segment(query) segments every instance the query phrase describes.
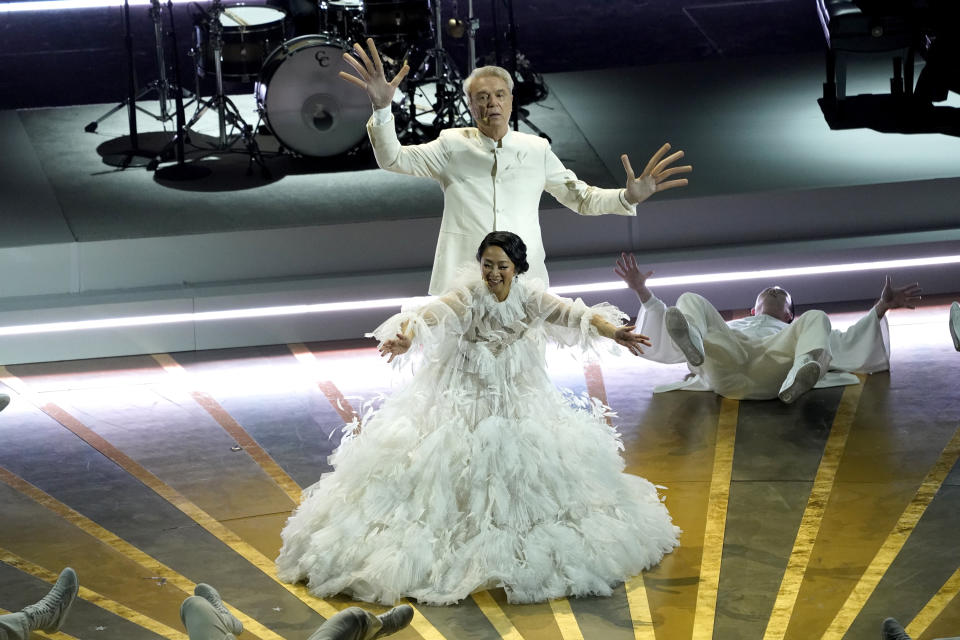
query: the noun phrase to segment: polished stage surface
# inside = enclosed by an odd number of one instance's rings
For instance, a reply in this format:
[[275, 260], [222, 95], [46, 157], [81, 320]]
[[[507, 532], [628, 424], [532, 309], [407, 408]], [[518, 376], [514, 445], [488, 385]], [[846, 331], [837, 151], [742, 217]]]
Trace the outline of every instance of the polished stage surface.
[[[624, 437], [626, 469], [664, 487], [665, 503], [682, 531], [681, 545], [658, 566], [617, 588], [612, 598], [563, 599], [536, 605], [509, 605], [500, 589], [477, 593], [456, 607], [418, 607], [414, 624], [397, 638], [673, 640], [691, 638], [876, 638], [882, 618], [895, 615], [920, 639], [954, 635], [960, 630], [960, 464], [959, 352], [954, 352], [947, 329], [947, 303], [953, 296], [930, 299], [922, 309], [891, 311], [892, 371], [864, 377], [858, 386], [812, 391], [790, 407], [777, 401], [733, 401], [697, 391], [652, 395], [652, 387], [681, 377], [685, 367], [659, 365], [623, 356], [586, 363], [551, 350], [548, 363], [555, 384], [603, 399], [616, 411], [613, 421]], [[214, 584], [245, 624], [244, 638], [301, 640], [349, 599], [315, 599], [301, 586], [280, 584], [273, 568], [283, 524], [304, 489], [329, 470], [325, 459], [339, 442], [343, 421], [394, 382], [371, 342], [295, 344], [24, 365], [0, 368], [0, 391], [13, 397], [0, 419], [0, 608], [13, 611], [42, 596], [63, 565], [78, 569], [81, 594], [57, 640], [186, 640], [177, 607], [198, 581]], [[833, 313], [837, 326], [854, 321], [859, 313]]]

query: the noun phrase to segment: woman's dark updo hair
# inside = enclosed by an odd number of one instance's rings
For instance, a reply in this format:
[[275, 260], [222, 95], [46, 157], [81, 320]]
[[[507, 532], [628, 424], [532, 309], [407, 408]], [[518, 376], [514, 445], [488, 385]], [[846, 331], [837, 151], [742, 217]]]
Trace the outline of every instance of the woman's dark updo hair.
[[488, 234], [483, 240], [478, 249], [476, 257], [477, 261], [480, 262], [483, 254], [488, 247], [492, 246], [496, 246], [502, 249], [514, 265], [516, 274], [521, 274], [525, 272], [529, 269], [529, 264], [526, 259], [527, 255], [527, 249], [525, 244], [519, 236], [513, 233], [505, 231], [495, 231]]

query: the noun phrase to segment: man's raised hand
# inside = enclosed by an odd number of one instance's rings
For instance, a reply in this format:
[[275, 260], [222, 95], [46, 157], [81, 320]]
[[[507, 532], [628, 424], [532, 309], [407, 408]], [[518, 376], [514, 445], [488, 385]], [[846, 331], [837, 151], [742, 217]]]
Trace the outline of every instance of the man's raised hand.
[[358, 77], [342, 71], [338, 75], [345, 80], [354, 84], [366, 91], [375, 109], [379, 109], [390, 106], [396, 89], [406, 76], [410, 69], [408, 64], [404, 62], [403, 66], [390, 82], [386, 80], [382, 61], [372, 38], [366, 40], [369, 52], [369, 56], [359, 43], [354, 43], [353, 50], [355, 57], [349, 53], [343, 53], [343, 59], [356, 70]]
[[692, 171], [692, 165], [686, 165], [671, 167], [670, 165], [684, 157], [684, 151], [677, 151], [667, 157], [663, 157], [671, 148], [669, 143], [665, 143], [653, 156], [649, 161], [640, 176], [635, 176], [627, 154], [622, 154], [621, 159], [626, 175], [626, 198], [629, 203], [636, 204], [644, 201], [654, 193], [676, 187], [685, 186], [689, 183], [686, 178], [667, 180], [672, 176], [682, 173], [688, 173]]
[[623, 252], [616, 262], [615, 273], [626, 283], [628, 287], [636, 292], [643, 303], [647, 302], [652, 297], [652, 293], [646, 284], [647, 280], [653, 275], [654, 271], [641, 272], [637, 264], [635, 255]]
[[916, 282], [902, 287], [893, 287], [891, 276], [887, 275], [883, 287], [880, 298], [880, 303], [885, 309], [902, 308], [904, 307], [913, 309], [921, 299], [922, 290]]

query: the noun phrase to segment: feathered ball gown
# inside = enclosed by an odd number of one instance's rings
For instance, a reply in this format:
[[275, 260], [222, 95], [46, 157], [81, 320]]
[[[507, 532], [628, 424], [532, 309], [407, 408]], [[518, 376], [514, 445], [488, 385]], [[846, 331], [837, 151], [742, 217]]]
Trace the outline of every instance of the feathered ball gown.
[[597, 314], [618, 325], [623, 315], [611, 305], [590, 306], [547, 293], [539, 282], [515, 279], [506, 300], [500, 302], [475, 275], [471, 281], [420, 307], [396, 314], [373, 332], [380, 341], [393, 338], [402, 326], [410, 325], [416, 334], [410, 354], [419, 353], [418, 366], [409, 384], [387, 399], [363, 424], [359, 435], [346, 438], [330, 460], [335, 469], [306, 490], [302, 502], [286, 524], [277, 569], [282, 581], [306, 581], [311, 592], [320, 597], [342, 593], [370, 602], [392, 604], [402, 596], [437, 605], [454, 603], [481, 589], [503, 586], [511, 602], [535, 602], [562, 596], [609, 595], [613, 586], [654, 565], [678, 544], [679, 531], [650, 481], [624, 473], [619, 434], [605, 422], [607, 408], [598, 402], [573, 402], [549, 381], [543, 349], [547, 339], [588, 350], [603, 340], [589, 322]]

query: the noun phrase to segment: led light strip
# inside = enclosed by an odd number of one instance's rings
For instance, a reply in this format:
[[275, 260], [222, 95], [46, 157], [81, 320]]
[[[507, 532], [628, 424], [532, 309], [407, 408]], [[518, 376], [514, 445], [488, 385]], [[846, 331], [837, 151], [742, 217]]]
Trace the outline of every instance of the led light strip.
[[[187, 313], [167, 314], [19, 325], [0, 327], [0, 337], [111, 328], [121, 328], [218, 320], [260, 318], [384, 308], [398, 308], [407, 303], [425, 299], [422, 297], [408, 297], [326, 303], [279, 306]], [[799, 276], [832, 274], [876, 270], [887, 270], [960, 263], [960, 255], [788, 268], [653, 278], [647, 281], [650, 287], [660, 287], [740, 281], [758, 279], [779, 279]], [[626, 284], [620, 281], [560, 286], [549, 289], [556, 294], [563, 294], [608, 291], [626, 288]]]
[[[960, 255], [905, 259], [803, 267], [781, 268], [777, 269], [742, 271], [657, 278], [650, 278], [647, 282], [648, 286], [657, 287], [730, 282], [757, 279], [776, 279], [799, 276], [820, 275], [877, 270], [899, 269], [913, 267], [953, 264], [960, 263]], [[566, 294], [576, 292], [599, 292], [626, 288], [626, 284], [620, 280], [600, 283], [552, 287], [550, 291], [557, 294]]]
[[[116, 7], [123, 6], [123, 0], [32, 0], [20, 2], [0, 2], [0, 13], [33, 12], [52, 11], [74, 9], [90, 9]], [[147, 6], [151, 4], [151, 0], [129, 0], [130, 6]], [[175, 4], [184, 4], [192, 0], [173, 0]], [[166, 0], [162, 0], [161, 4], [166, 5]]]
[[231, 319], [275, 317], [329, 312], [398, 307], [409, 301], [417, 300], [419, 298], [391, 298], [375, 300], [278, 306], [203, 312], [150, 315], [90, 320], [57, 322], [0, 327], [0, 336], [7, 336], [111, 328], [119, 328]]

